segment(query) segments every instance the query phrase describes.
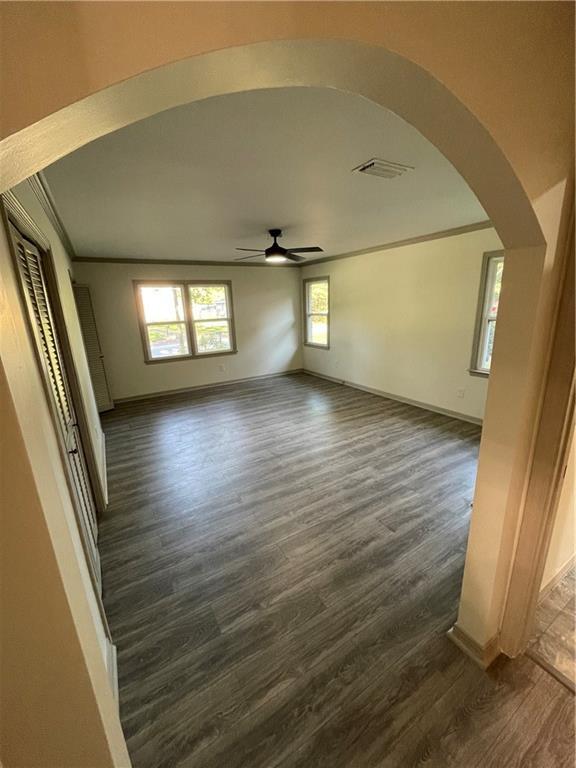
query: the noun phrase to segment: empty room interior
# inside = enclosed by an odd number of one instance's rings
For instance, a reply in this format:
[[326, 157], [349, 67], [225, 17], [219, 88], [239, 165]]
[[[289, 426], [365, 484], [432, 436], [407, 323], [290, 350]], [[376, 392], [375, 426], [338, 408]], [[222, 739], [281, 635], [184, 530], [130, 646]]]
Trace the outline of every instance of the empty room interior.
[[[6, 128], [1, 140], [0, 346], [2, 393], [2, 608], [0, 755], [2, 768], [395, 768], [417, 766], [570, 768], [574, 763], [575, 628], [574, 366], [573, 3], [484, 4], [426, 4], [432, 39], [426, 67], [410, 50], [408, 29], [416, 19], [405, 3], [269, 3], [290, 16], [292, 35], [271, 34], [281, 17], [261, 4], [143, 3], [5, 3]], [[516, 149], [487, 124], [516, 126], [513, 110], [457, 85], [440, 71], [446, 12], [464, 34], [450, 49], [454, 61], [479, 62], [480, 50], [465, 46], [471, 18], [498, 36], [521, 26], [520, 40], [500, 63], [508, 92], [528, 93], [530, 78], [521, 67], [524, 46], [540, 82], [529, 97], [556, 110], [557, 129], [545, 162], [536, 150], [537, 121]], [[62, 91], [23, 103], [11, 80], [23, 39], [43, 40], [62, 43], [60, 66], [97, 51], [90, 76], [63, 76]], [[50, 78], [39, 47], [26, 67], [27, 91], [35, 95]], [[398, 36], [392, 50], [373, 37], [386, 19]], [[357, 22], [349, 42], [337, 33], [351, 13]], [[113, 52], [113, 41], [133, 34], [130, 50]], [[485, 82], [501, 82], [491, 62]], [[158, 49], [146, 51], [157, 29]]]

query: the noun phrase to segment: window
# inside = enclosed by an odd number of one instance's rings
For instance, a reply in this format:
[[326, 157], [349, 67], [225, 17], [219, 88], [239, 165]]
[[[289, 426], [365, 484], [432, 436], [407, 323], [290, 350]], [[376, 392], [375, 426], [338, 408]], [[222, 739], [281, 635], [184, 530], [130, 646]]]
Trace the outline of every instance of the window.
[[504, 263], [504, 258], [502, 252], [485, 253], [482, 271], [481, 289], [479, 299], [471, 369], [472, 373], [488, 374], [490, 370], [496, 323]]
[[189, 285], [194, 343], [196, 354], [200, 355], [231, 351], [232, 347], [230, 303], [228, 293], [228, 286], [224, 284]]
[[168, 359], [190, 355], [190, 347], [185, 316], [183, 290], [183, 285], [159, 285], [143, 285], [139, 287], [145, 330], [147, 357], [152, 360]]
[[157, 362], [210, 355], [235, 353], [235, 346], [232, 311], [231, 286], [229, 282], [182, 282], [166, 283], [136, 282], [137, 301], [146, 362]]
[[329, 349], [329, 278], [323, 278], [305, 279], [304, 284], [305, 318], [305, 345]]

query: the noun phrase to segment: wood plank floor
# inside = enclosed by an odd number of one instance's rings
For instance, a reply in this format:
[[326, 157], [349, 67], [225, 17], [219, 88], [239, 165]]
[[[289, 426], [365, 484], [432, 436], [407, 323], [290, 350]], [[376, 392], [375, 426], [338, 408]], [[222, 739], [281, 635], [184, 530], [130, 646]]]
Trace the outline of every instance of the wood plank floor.
[[536, 626], [526, 654], [555, 676], [573, 692], [576, 687], [576, 569], [571, 569], [563, 578], [539, 603], [536, 615]]
[[135, 768], [349, 768], [425, 766], [560, 768], [573, 765], [573, 696], [529, 659], [497, 664], [489, 674], [482, 673], [445, 638], [456, 616], [480, 436], [476, 426], [301, 374], [123, 405], [104, 417], [109, 463], [110, 505], [99, 528], [106, 605], [118, 656], [122, 722]]

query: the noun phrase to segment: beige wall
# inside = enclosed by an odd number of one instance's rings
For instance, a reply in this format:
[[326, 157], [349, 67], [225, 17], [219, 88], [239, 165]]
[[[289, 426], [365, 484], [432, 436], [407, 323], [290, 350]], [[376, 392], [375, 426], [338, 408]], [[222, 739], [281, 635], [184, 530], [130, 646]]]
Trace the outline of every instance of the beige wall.
[[[131, 3], [14, 3], [0, 3], [2, 39], [2, 73], [3, 133], [15, 139], [6, 141], [6, 177], [13, 183], [75, 147], [67, 118], [58, 126], [31, 124], [86, 96], [101, 92], [78, 108], [73, 131], [86, 136], [112, 130], [137, 115], [148, 98], [140, 81], [134, 90], [123, 90], [120, 105], [105, 88], [146, 70], [208, 51], [271, 39], [346, 39], [382, 47], [420, 66], [421, 82], [429, 72], [436, 80], [425, 82], [426, 98], [416, 102], [409, 90], [399, 90], [387, 67], [359, 71], [346, 57], [332, 61], [322, 85], [350, 83], [350, 90], [373, 93], [375, 101], [385, 104], [390, 88], [398, 98], [395, 103], [412, 111], [412, 124], [433, 137], [469, 180], [474, 175], [474, 189], [489, 214], [498, 197], [499, 235], [505, 239], [501, 224], [512, 225], [521, 206], [515, 185], [502, 185], [503, 164], [512, 170], [529, 197], [548, 246], [544, 263], [540, 248], [507, 254], [508, 286], [501, 310], [495, 369], [488, 395], [479, 475], [459, 619], [460, 626], [481, 645], [498, 631], [517, 531], [544, 368], [558, 260], [557, 242], [563, 248], [559, 214], [574, 195], [571, 183], [574, 153], [574, 5], [562, 2], [472, 3], [173, 3], [141, 3], [136, 14]], [[291, 79], [299, 57], [251, 57], [241, 48], [238, 56], [244, 68], [235, 87], [258, 87], [268, 71], [277, 68], [278, 82]], [[442, 83], [459, 99], [470, 117], [470, 131], [454, 132], [454, 113], [440, 110], [421, 121], [426, 105], [442, 102]], [[196, 82], [194, 99], [221, 89], [234, 90], [235, 72], [210, 71]], [[312, 84], [319, 72], [297, 71], [301, 84]], [[540, 245], [531, 235], [529, 240], [508, 239], [510, 247]], [[488, 151], [482, 137], [491, 136], [497, 144]], [[146, 83], [158, 82], [156, 72]], [[394, 56], [386, 63], [394, 71]], [[489, 175], [496, 166], [500, 176]]]
[[75, 101], [146, 70], [206, 52], [267, 40], [326, 39], [351, 40], [385, 47], [432, 73], [476, 115], [506, 154], [532, 200], [563, 179], [573, 159], [574, 4], [561, 2], [338, 2], [328, 5], [324, 2], [141, 2], [137, 14], [131, 2], [1, 2], [0, 7], [1, 136], [7, 136]]
[[[0, 490], [2, 565], [2, 703], [3, 731], [2, 758], [5, 768], [60, 766], [64, 768], [94, 768], [96, 756], [98, 768], [130, 765], [109, 678], [105, 654], [106, 640], [80, 538], [55, 431], [22, 309], [5, 231], [0, 226], [0, 352], [6, 383], [1, 390], [2, 424], [0, 431], [1, 462], [4, 473]], [[5, 706], [5, 695], [14, 705]]]
[[[301, 368], [299, 270], [292, 268], [233, 267], [92, 263], [74, 262], [75, 280], [90, 286], [98, 330], [113, 397], [118, 399], [276, 373]], [[133, 284], [134, 279], [152, 279], [231, 280], [238, 354], [170, 362], [160, 364], [145, 364], [136, 308]]]
[[20, 203], [50, 243], [56, 274], [60, 299], [77, 372], [94, 453], [101, 481], [102, 488], [106, 489], [106, 477], [104, 438], [91, 383], [89, 371], [71, 284], [70, 272], [72, 268], [69, 257], [58, 235], [37, 198], [32, 188], [26, 181], [12, 190]]
[[[51, 536], [36, 487], [36, 482], [3, 370], [0, 364], [0, 462], [2, 503], [0, 507], [0, 521], [2, 532], [0, 539], [0, 755], [4, 768], [105, 768], [114, 764], [105, 731], [102, 727], [99, 707], [76, 624], [83, 616], [74, 614], [64, 587]], [[125, 759], [116, 764], [128, 766]]]
[[471, 376], [469, 372], [483, 253], [502, 248], [495, 230], [489, 229], [405, 246], [303, 268], [303, 277], [329, 275], [331, 292], [331, 334], [329, 350], [304, 347], [304, 368], [318, 373], [477, 419], [483, 417], [488, 382], [486, 378]]
[[574, 438], [573, 437], [567, 465], [557, 509], [556, 517], [542, 581], [542, 588], [546, 587], [567, 565], [576, 556], [576, 526], [575, 503], [575, 488], [576, 458]]

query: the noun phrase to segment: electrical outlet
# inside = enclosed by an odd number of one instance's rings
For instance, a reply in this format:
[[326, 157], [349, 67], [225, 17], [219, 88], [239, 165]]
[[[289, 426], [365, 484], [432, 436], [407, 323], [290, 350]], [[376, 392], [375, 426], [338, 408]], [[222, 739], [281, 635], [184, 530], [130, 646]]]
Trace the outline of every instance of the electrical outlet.
[[219, 364], [218, 368], [220, 372], [224, 372], [226, 371], [226, 367], [225, 364]]
[[464, 398], [465, 394], [465, 389], [463, 388], [456, 390], [456, 397], [461, 399]]

